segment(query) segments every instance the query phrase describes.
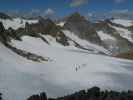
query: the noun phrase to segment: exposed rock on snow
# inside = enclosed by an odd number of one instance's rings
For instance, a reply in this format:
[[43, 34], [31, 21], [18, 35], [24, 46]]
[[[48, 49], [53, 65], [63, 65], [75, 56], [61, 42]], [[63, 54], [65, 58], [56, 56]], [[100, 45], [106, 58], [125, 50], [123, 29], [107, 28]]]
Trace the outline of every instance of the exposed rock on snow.
[[50, 35], [55, 38], [56, 38], [56, 41], [64, 45], [65, 46], [69, 45], [67, 41], [67, 38], [63, 33], [60, 28], [61, 27], [56, 26], [56, 25], [52, 20], [48, 19], [46, 19], [40, 18], [39, 23], [33, 24], [28, 24], [27, 22], [26, 27], [26, 32], [36, 33], [40, 33], [44, 35]]
[[[133, 48], [133, 44], [132, 42], [128, 40], [129, 38], [128, 39], [124, 37], [123, 38], [122, 32], [121, 32], [116, 29], [121, 29], [125, 31], [124, 34], [127, 35], [129, 33], [132, 34], [127, 28], [120, 24], [117, 24], [110, 21], [112, 20], [108, 19], [103, 21], [98, 21], [98, 22], [94, 24], [95, 28], [97, 31], [97, 32], [101, 31], [100, 32], [102, 31], [103, 33], [104, 31], [104, 36], [101, 36], [101, 40], [102, 39], [106, 36], [105, 35], [107, 36], [107, 35], [111, 37], [115, 38], [115, 41], [114, 39], [110, 39], [102, 40], [103, 46], [107, 49], [113, 53], [111, 54], [115, 54], [113, 55], [128, 51], [133, 49], [132, 46]], [[131, 41], [132, 36], [133, 35], [128, 36], [130, 37], [130, 39]], [[127, 31], [128, 33], [126, 33]]]
[[39, 56], [36, 54], [31, 53], [23, 50], [17, 49], [19, 48], [14, 47], [9, 44], [7, 44], [6, 47], [7, 47], [19, 55], [23, 57], [29, 59], [27, 60], [31, 60], [37, 62], [49, 61], [50, 59], [45, 57], [45, 58], [41, 56]]
[[74, 34], [74, 33], [67, 30], [62, 31], [64, 32], [64, 34], [72, 40], [79, 44], [81, 46], [91, 51], [97, 52], [101, 52], [106, 54], [110, 54], [110, 52], [104, 48], [95, 44], [91, 43], [88, 41], [80, 38]]

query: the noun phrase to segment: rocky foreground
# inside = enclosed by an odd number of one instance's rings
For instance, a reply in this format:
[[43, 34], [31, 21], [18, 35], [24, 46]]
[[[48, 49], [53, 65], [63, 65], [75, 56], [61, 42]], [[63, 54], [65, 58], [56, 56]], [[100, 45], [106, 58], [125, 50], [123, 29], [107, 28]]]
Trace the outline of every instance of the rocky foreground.
[[[33, 95], [26, 100], [133, 100], [133, 91], [128, 91], [126, 92], [122, 91], [124, 92], [109, 91], [107, 90], [103, 91], [99, 89], [101, 88], [96, 87], [92, 87], [94, 88], [91, 88], [87, 90], [82, 90], [78, 92], [76, 92], [73, 94], [62, 97], [56, 98], [48, 98], [45, 92], [39, 94]], [[0, 94], [0, 100], [4, 100], [2, 98], [2, 94]]]

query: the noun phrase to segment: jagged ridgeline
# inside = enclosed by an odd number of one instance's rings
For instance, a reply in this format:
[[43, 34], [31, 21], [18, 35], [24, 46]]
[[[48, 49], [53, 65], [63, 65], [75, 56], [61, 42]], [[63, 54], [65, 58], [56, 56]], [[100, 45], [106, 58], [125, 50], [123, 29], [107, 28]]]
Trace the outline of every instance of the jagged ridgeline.
[[[46, 35], [50, 35], [54, 37], [55, 38], [57, 39], [55, 40], [63, 45], [68, 45], [67, 38], [63, 33], [61, 30], [61, 27], [57, 26], [56, 25], [52, 20], [48, 19], [44, 19], [41, 17], [40, 16], [37, 20], [39, 21], [36, 23], [34, 23], [30, 24], [22, 19], [20, 19], [21, 22], [19, 23], [19, 19], [18, 19], [17, 23], [14, 24], [18, 24], [23, 24], [23, 25], [19, 27], [16, 29], [15, 29], [11, 26], [5, 29], [4, 25], [3, 25], [5, 21], [9, 21], [10, 22], [10, 20], [13, 24], [14, 19], [12, 19], [7, 15], [3, 13], [0, 13], [1, 14], [0, 17], [2, 21], [0, 23], [0, 33], [1, 33], [0, 37], [0, 41], [6, 46], [13, 51], [22, 56], [27, 58], [28, 59], [35, 61], [47, 61], [47, 57], [46, 59], [33, 53], [28, 52], [23, 50], [21, 50], [18, 48], [14, 47], [10, 44], [12, 39], [18, 40], [21, 41], [23, 40], [21, 38], [24, 36], [29, 36], [37, 38], [39, 38], [48, 44], [49, 44], [48, 41], [40, 34]], [[10, 24], [10, 23], [6, 23], [9, 24]], [[24, 28], [23, 26], [24, 25]]]
[[[96, 51], [100, 54], [104, 54], [119, 57], [121, 56], [117, 56], [117, 55], [125, 53], [132, 51], [133, 47], [132, 30], [132, 23], [130, 26], [126, 26], [120, 23], [115, 19], [110, 19], [94, 22], [92, 22], [88, 20], [77, 12], [74, 13], [66, 17], [62, 20], [60, 22], [60, 20], [56, 22], [48, 18], [47, 19], [40, 17], [39, 17], [35, 19], [13, 18], [3, 13], [0, 13], [0, 33], [1, 33], [0, 37], [0, 41], [5, 44], [9, 47], [11, 47], [11, 44], [12, 40], [24, 41], [21, 39], [25, 36], [28, 36], [38, 38], [42, 40], [46, 43], [50, 45], [51, 40], [47, 40], [47, 36], [51, 36], [58, 43], [64, 46], [74, 46], [74, 47], [89, 51]], [[76, 39], [76, 38], [80, 39], [80, 41]], [[98, 49], [100, 48], [98, 47], [102, 48], [104, 49]], [[19, 48], [15, 48], [18, 49], [19, 51]]]
[[25, 30], [26, 32], [31, 33], [35, 33], [33, 34], [40, 33], [44, 35], [50, 35], [56, 38], [56, 41], [66, 46], [67, 45], [69, 45], [67, 41], [67, 38], [61, 30], [62, 28], [58, 26], [50, 19], [44, 19], [40, 17], [39, 18], [39, 22], [35, 24], [30, 24], [26, 23]]
[[76, 13], [74, 13], [68, 17], [64, 26], [64, 30], [65, 29], [69, 30], [73, 32], [78, 36], [83, 39], [85, 39], [94, 43], [101, 44], [102, 42], [98, 36], [98, 35], [95, 29], [94, 28], [92, 23], [85, 19], [85, 17], [80, 15], [77, 11]]
[[76, 35], [80, 37], [80, 38], [84, 40], [84, 39], [88, 41], [101, 46], [105, 48], [111, 52], [113, 54], [111, 55], [116, 55], [120, 53], [120, 54], [125, 52], [132, 51], [133, 47], [132, 25], [127, 27], [124, 25], [123, 24], [124, 22], [125, 21], [126, 24], [126, 21], [128, 22], [128, 20], [125, 20], [123, 21], [123, 20], [111, 18], [112, 19], [107, 19], [99, 21], [93, 23], [88, 20], [83, 16], [82, 16], [77, 12], [69, 16], [64, 20], [66, 20], [63, 28], [72, 32]]

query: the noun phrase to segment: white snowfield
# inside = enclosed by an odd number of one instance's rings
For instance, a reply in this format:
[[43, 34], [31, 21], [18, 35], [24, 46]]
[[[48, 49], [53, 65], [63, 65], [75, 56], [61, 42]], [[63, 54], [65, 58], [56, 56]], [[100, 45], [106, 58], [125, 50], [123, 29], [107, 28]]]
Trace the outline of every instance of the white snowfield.
[[124, 19], [115, 19], [111, 21], [114, 23], [119, 24], [120, 24], [126, 27], [132, 26], [133, 25], [133, 21]]
[[55, 25], [57, 25], [63, 27], [65, 23], [66, 22], [60, 22]]
[[99, 31], [97, 32], [99, 37], [100, 37], [102, 41], [109, 40], [111, 40], [116, 41], [115, 37], [112, 36], [108, 34], [103, 32], [104, 31]]
[[54, 97], [63, 96], [80, 90], [89, 88], [93, 86], [98, 86], [104, 89], [122, 90], [133, 89], [133, 61], [123, 60], [109, 57], [100, 55], [92, 54], [90, 52], [86, 52], [82, 50], [73, 48], [69, 48], [53, 46], [47, 44], [40, 39], [35, 38], [31, 37], [22, 37], [23, 41], [22, 42], [18, 41], [12, 41], [12, 44], [18, 48], [34, 53], [35, 53], [44, 57], [51, 57], [49, 58], [53, 61], [39, 63], [30, 61], [14, 53], [10, 50], [5, 47], [1, 44], [0, 45], [0, 90], [3, 94], [4, 100], [25, 100], [30, 96], [44, 91], [49, 95], [47, 96]]
[[8, 19], [3, 20], [5, 19], [0, 19], [0, 22], [2, 22], [5, 28], [6, 29], [10, 28], [10, 27], [16, 30], [16, 29], [20, 28], [24, 28], [26, 23], [26, 22], [30, 24], [37, 23], [38, 23], [38, 20], [28, 20], [20, 18], [13, 18], [12, 20]]

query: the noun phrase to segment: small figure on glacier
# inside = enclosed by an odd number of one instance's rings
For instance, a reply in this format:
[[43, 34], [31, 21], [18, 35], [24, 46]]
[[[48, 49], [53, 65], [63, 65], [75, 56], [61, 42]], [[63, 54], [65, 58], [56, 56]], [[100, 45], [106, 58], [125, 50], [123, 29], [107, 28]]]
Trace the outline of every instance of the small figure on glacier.
[[76, 66], [76, 73], [78, 69]]
[[75, 69], [77, 73], [78, 69], [80, 69], [80, 65], [76, 65], [76, 68]]

